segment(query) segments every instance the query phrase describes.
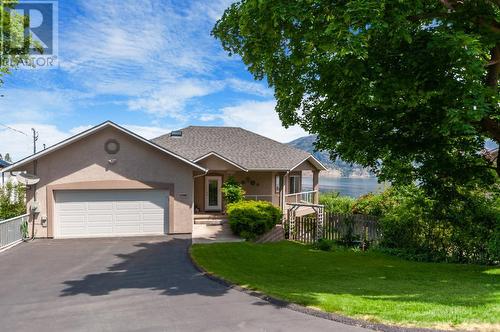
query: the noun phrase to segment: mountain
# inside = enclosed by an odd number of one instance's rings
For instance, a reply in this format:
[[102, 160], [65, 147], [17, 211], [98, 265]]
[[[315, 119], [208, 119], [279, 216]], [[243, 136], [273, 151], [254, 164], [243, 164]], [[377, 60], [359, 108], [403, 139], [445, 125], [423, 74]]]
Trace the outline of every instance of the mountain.
[[303, 137], [299, 138], [288, 143], [287, 144], [291, 146], [305, 151], [310, 153], [324, 165], [332, 171], [328, 174], [345, 177], [367, 177], [374, 176], [366, 169], [359, 165], [349, 163], [344, 161], [339, 158], [333, 161], [331, 160], [328, 152], [324, 151], [315, 151], [314, 144], [316, 140], [316, 135], [310, 135]]

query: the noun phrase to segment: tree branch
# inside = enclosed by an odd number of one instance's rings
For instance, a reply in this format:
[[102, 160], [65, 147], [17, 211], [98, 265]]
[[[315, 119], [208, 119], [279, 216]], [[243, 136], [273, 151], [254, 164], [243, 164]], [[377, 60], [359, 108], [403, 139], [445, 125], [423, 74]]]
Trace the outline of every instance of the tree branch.
[[486, 85], [492, 89], [496, 92], [498, 89], [498, 79], [500, 72], [500, 43], [497, 43], [495, 47], [490, 50], [491, 59], [490, 60], [487, 72], [486, 80], [485, 81]]

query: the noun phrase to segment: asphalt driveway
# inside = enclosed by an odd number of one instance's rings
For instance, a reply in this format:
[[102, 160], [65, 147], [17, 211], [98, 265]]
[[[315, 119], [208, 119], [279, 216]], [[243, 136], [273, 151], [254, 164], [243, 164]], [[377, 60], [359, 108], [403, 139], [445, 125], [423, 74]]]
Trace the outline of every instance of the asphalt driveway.
[[274, 306], [262, 300], [226, 287], [206, 278], [193, 267], [187, 255], [187, 250], [191, 240], [187, 238], [171, 238], [150, 237], [142, 238], [87, 239], [69, 240], [40, 240], [20, 245], [0, 254], [0, 330], [5, 331], [239, 331], [363, 331], [363, 329], [345, 325]]

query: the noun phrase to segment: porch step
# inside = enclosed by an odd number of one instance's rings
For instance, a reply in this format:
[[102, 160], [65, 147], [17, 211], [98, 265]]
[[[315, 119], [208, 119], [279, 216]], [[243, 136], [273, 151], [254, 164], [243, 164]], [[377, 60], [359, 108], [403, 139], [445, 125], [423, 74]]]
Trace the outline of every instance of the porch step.
[[227, 215], [215, 214], [196, 214], [194, 217], [194, 224], [213, 225], [221, 225], [226, 224], [228, 223], [228, 219]]

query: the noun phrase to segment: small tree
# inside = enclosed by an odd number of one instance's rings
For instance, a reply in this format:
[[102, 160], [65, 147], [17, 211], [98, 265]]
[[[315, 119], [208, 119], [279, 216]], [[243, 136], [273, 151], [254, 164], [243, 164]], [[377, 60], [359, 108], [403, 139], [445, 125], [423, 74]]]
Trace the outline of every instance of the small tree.
[[10, 163], [12, 162], [12, 160], [9, 153], [6, 153], [4, 158], [2, 159]]
[[0, 220], [3, 220], [15, 217], [26, 213], [25, 187], [19, 184], [15, 184], [11, 182], [7, 182], [4, 187], [0, 191]]
[[233, 176], [230, 176], [224, 183], [221, 189], [225, 200], [227, 204], [236, 203], [242, 201], [244, 198], [245, 192], [242, 187], [236, 180]]

